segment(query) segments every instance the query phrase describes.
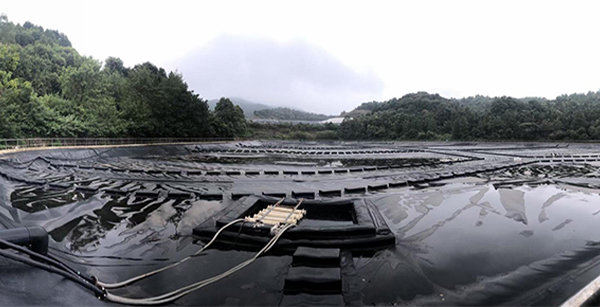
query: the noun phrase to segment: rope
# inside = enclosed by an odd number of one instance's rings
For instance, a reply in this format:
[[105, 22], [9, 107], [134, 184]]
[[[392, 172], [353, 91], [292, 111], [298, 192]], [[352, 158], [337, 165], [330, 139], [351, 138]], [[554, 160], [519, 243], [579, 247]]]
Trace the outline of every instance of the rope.
[[257, 222], [262, 220], [273, 210], [285, 200], [285, 196], [284, 198], [282, 198], [276, 203], [268, 210], [259, 218], [258, 217]]
[[305, 200], [303, 199], [304, 198], [300, 199], [298, 203], [286, 217], [284, 221], [283, 220], [283, 224], [287, 223], [287, 221], [292, 215], [299, 207], [303, 202]]

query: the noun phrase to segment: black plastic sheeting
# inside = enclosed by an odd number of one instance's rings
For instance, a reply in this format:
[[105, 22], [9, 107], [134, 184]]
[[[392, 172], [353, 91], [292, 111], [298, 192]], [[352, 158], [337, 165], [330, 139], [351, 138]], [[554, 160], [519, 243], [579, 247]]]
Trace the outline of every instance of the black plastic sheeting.
[[[558, 305], [600, 274], [600, 233], [594, 230], [600, 217], [599, 168], [593, 163], [539, 163], [534, 159], [507, 157], [520, 148], [545, 157], [561, 147], [543, 146], [500, 145], [497, 156], [492, 143], [477, 151], [475, 144], [386, 144], [372, 143], [328, 144], [256, 143], [185, 146], [155, 146], [89, 150], [79, 149], [22, 152], [0, 159], [0, 229], [39, 225], [50, 232], [50, 252], [81, 271], [94, 275], [104, 282], [116, 282], [170, 264], [197, 251], [204, 243], [192, 235], [193, 227], [216, 220], [215, 215], [235, 202], [232, 198], [283, 192], [288, 197], [304, 197], [322, 199], [365, 199], [378, 210], [395, 238], [396, 246], [365, 253], [342, 249], [338, 268], [328, 269], [340, 273], [341, 291], [324, 295], [310, 293], [284, 293], [295, 285], [286, 279], [291, 268], [295, 267], [293, 253], [275, 250], [229, 278], [217, 282], [176, 301], [175, 305], [260, 305], [313, 304], [381, 305], [400, 304], [427, 305]], [[63, 278], [0, 257], [0, 305], [110, 305]], [[255, 251], [232, 246], [211, 249], [177, 267], [114, 292], [131, 298], [157, 295], [218, 274], [252, 257]], [[590, 145], [568, 148], [578, 155], [595, 156], [600, 149]], [[307, 164], [289, 164], [288, 160], [305, 161], [317, 151], [330, 152]], [[216, 163], [223, 151], [244, 163]], [[312, 280], [302, 276], [310, 269], [293, 269], [295, 281]], [[276, 146], [285, 147], [286, 152], [259, 152]], [[341, 157], [357, 160], [349, 167], [340, 162]], [[263, 155], [258, 165], [253, 162], [255, 155]], [[332, 289], [337, 289], [337, 281], [331, 280]], [[258, 152], [238, 152], [252, 148]]]

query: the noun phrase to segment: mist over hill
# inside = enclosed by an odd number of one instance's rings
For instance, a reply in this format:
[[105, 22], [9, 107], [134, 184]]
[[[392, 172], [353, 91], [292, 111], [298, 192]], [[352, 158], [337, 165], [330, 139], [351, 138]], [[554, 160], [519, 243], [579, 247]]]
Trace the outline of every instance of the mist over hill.
[[306, 41], [279, 42], [263, 38], [239, 36], [220, 36], [184, 56], [170, 66], [183, 74], [190, 87], [205, 97], [217, 98], [222, 96], [237, 97], [268, 104], [320, 113], [332, 114], [369, 99], [380, 99], [384, 86], [383, 80], [372, 72], [356, 71], [339, 60], [326, 51]]
[[[296, 121], [322, 121], [331, 118], [332, 116], [322, 114], [318, 114], [297, 109], [285, 107], [273, 106], [248, 100], [240, 97], [229, 97], [230, 100], [236, 105], [240, 106], [244, 112], [245, 118], [252, 120], [260, 119], [273, 120]], [[213, 99], [208, 101], [209, 108], [213, 110], [219, 99]]]
[[325, 115], [302, 111], [289, 108], [277, 107], [279, 108], [274, 108], [262, 110], [258, 110], [254, 112], [254, 116], [263, 119], [288, 120], [295, 121], [322, 121], [331, 118], [332, 116]]
[[[261, 103], [254, 102], [249, 100], [237, 97], [229, 97], [230, 100], [236, 105], [240, 106], [244, 112], [245, 117], [249, 119], [257, 118], [254, 114], [255, 111], [271, 109], [276, 107], [271, 106]], [[208, 101], [208, 105], [211, 110], [214, 110], [215, 106], [220, 99], [213, 99]]]

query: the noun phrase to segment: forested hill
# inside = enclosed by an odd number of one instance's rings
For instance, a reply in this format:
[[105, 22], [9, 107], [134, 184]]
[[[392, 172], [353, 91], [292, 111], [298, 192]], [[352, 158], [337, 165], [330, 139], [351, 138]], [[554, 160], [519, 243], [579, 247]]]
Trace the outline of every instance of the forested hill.
[[259, 118], [264, 119], [289, 120], [315, 121], [322, 121], [332, 117], [327, 115], [311, 113], [299, 110], [298, 110], [283, 107], [273, 108], [254, 111], [254, 115]]
[[466, 140], [476, 139], [501, 140], [600, 140], [600, 91], [583, 94], [562, 95], [553, 100], [539, 98], [531, 98], [517, 99], [509, 97], [501, 97], [491, 98], [483, 96], [470, 97], [458, 100], [445, 98], [439, 95], [422, 92], [406, 95], [399, 99], [393, 99], [383, 102], [372, 102], [361, 105], [356, 109], [363, 110], [363, 114], [344, 121], [337, 132], [342, 139], [443, 139]]
[[242, 110], [227, 99], [221, 99], [212, 113], [208, 108], [207, 101], [190, 91], [182, 76], [149, 63], [138, 64], [133, 67], [125, 67], [119, 58], [110, 57], [103, 63], [90, 57], [81, 56], [72, 46], [66, 35], [54, 30], [48, 30], [28, 22], [21, 25], [10, 22], [3, 14], [0, 18], [0, 138], [47, 137], [229, 137], [245, 135], [246, 125]]

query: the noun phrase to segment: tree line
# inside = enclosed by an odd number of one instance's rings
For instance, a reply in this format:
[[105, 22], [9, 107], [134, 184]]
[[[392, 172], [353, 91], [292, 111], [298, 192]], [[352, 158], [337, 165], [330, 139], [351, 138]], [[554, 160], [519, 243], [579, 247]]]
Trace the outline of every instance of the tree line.
[[209, 110], [207, 102], [191, 91], [180, 74], [166, 71], [148, 62], [129, 68], [118, 58], [110, 57], [102, 63], [90, 57], [82, 56], [73, 48], [67, 36], [57, 31], [45, 29], [27, 21], [22, 25], [9, 22], [6, 15], [0, 15], [0, 138], [55, 137], [224, 137], [244, 136], [246, 132], [246, 123], [242, 109], [233, 105], [229, 99], [221, 98], [213, 113]]
[[379, 139], [401, 139], [432, 140], [436, 139], [469, 140], [477, 139], [490, 140], [600, 140], [600, 91], [583, 94], [562, 95], [553, 100], [535, 97], [518, 99], [506, 96], [498, 97], [477, 96], [460, 99], [448, 99], [439, 95], [422, 92], [410, 94], [383, 102], [373, 102], [365, 103], [357, 108], [367, 114], [346, 118], [338, 130], [339, 138], [354, 140]]

